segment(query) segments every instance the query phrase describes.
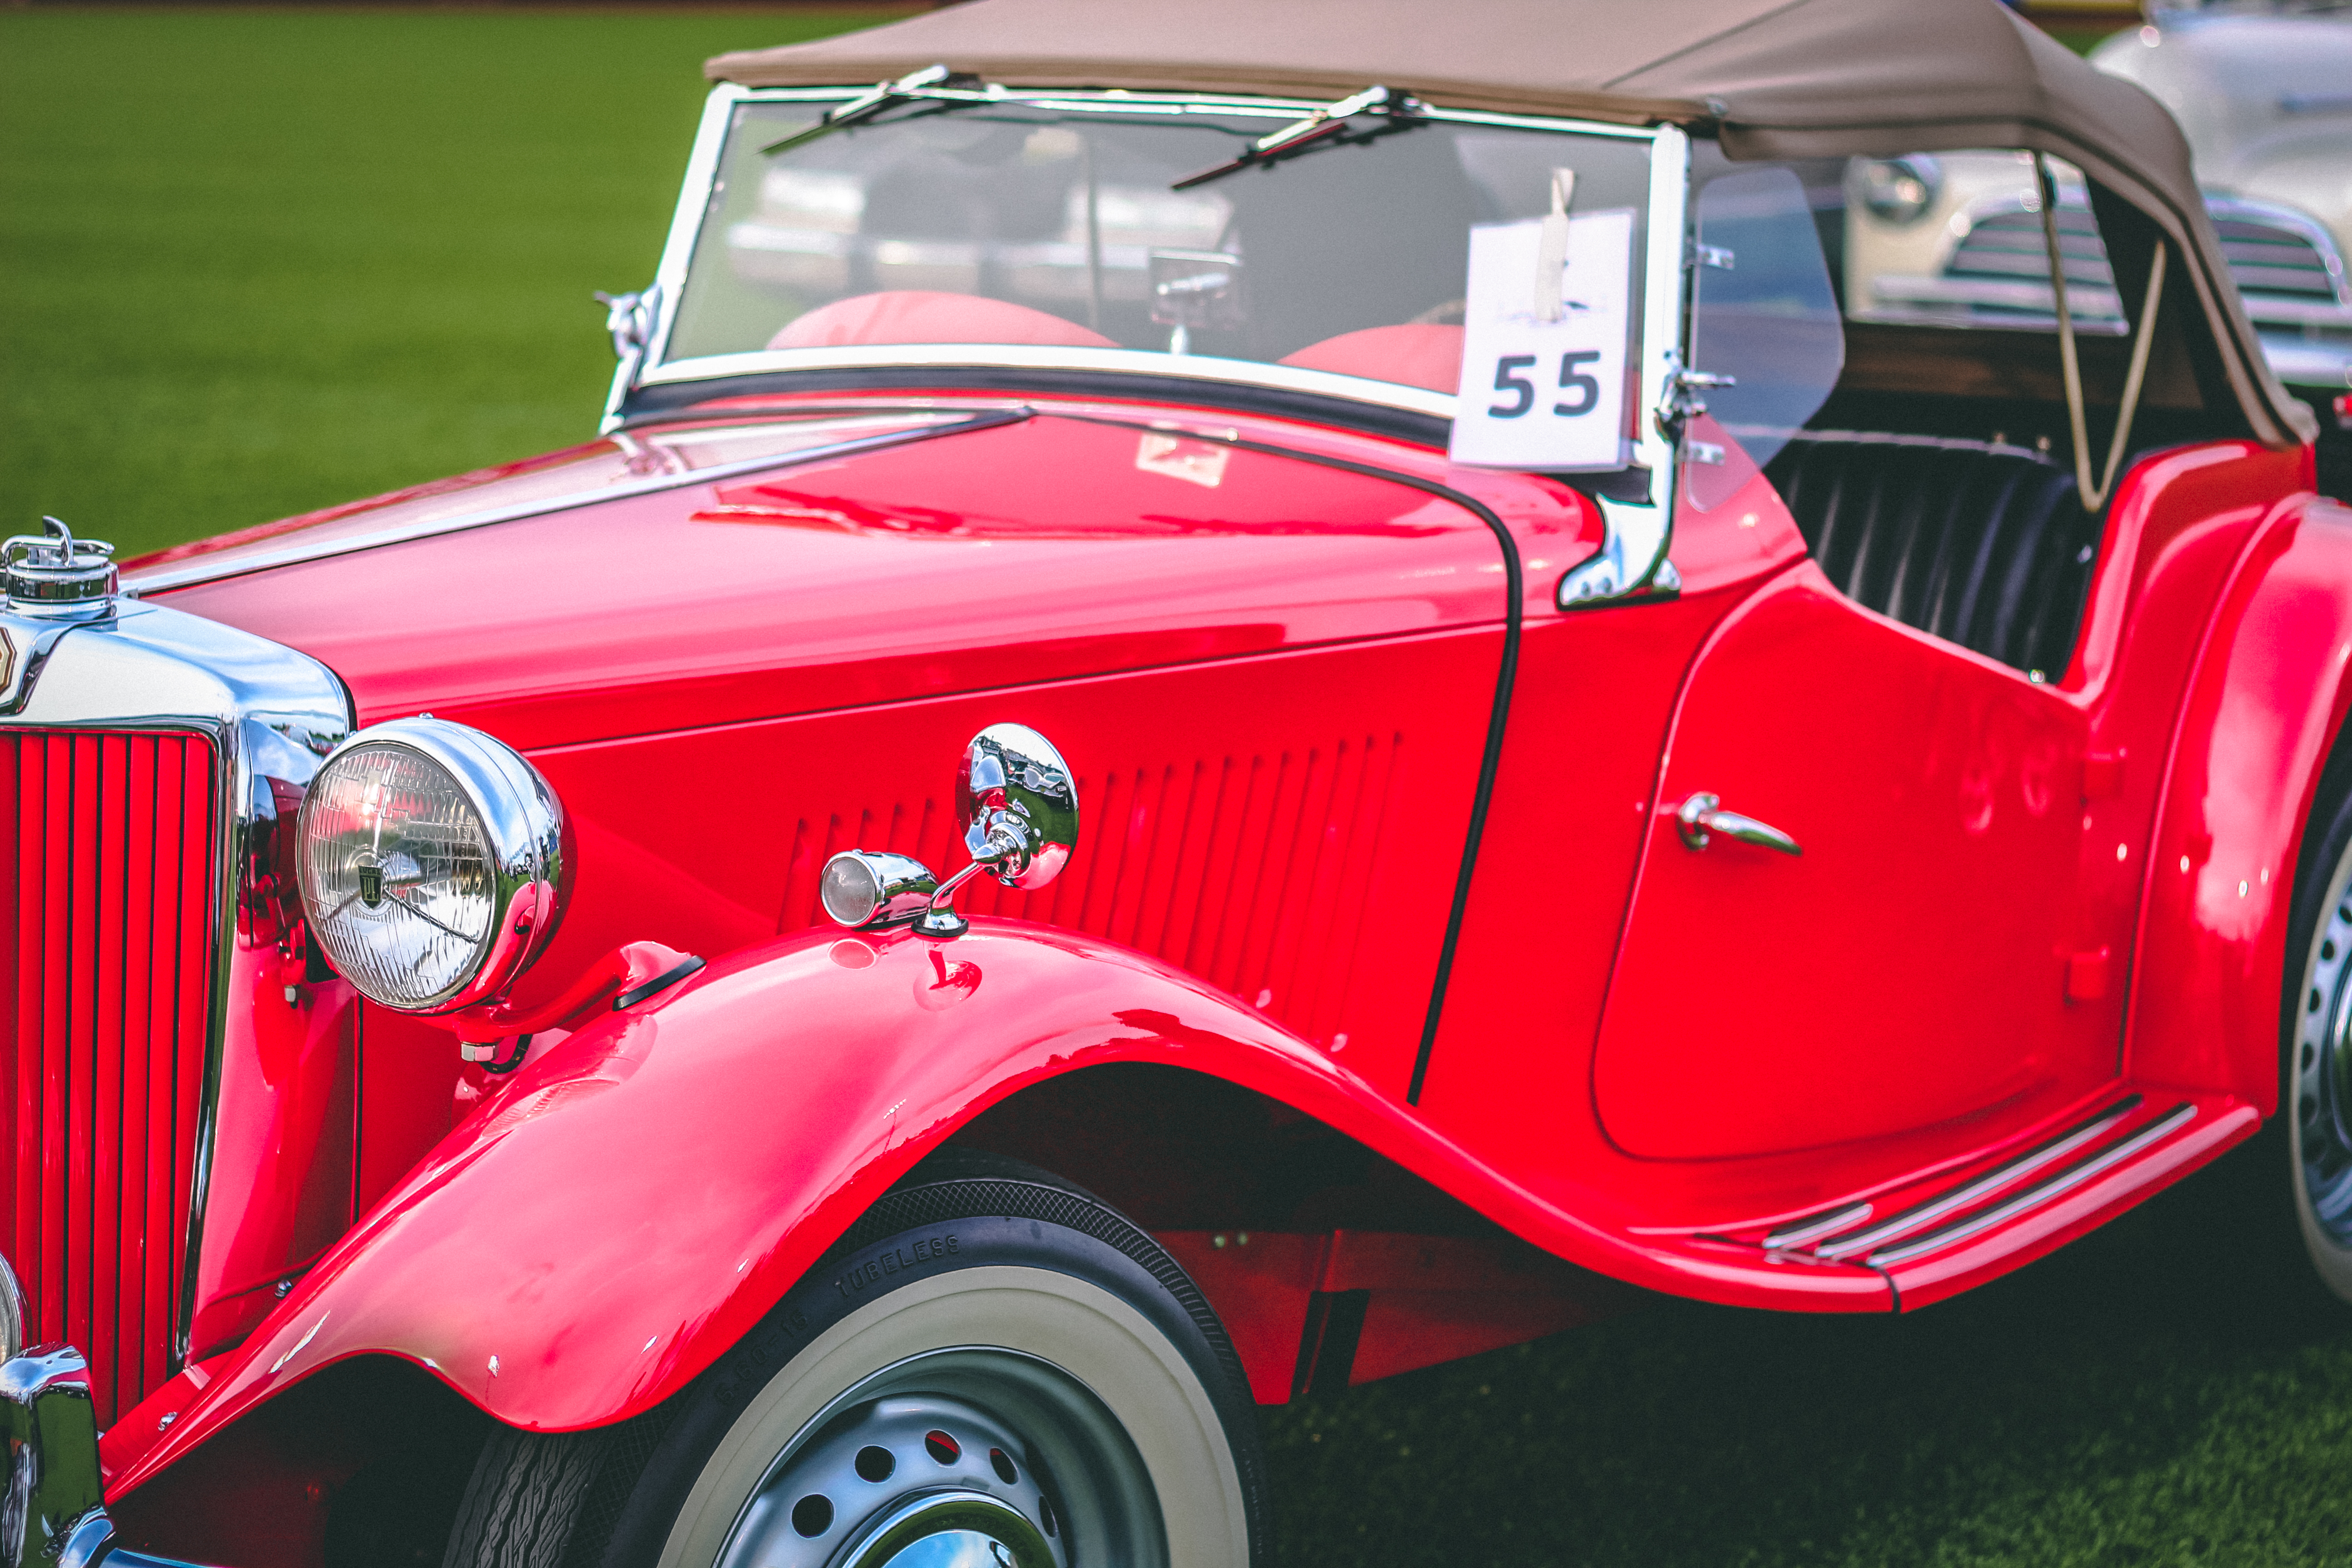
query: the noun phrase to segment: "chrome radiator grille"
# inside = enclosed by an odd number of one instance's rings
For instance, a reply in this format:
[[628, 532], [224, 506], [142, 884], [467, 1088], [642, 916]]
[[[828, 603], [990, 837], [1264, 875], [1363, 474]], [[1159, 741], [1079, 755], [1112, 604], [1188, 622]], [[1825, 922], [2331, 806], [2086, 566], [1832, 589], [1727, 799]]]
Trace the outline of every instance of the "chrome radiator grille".
[[2284, 215], [2273, 215], [2252, 204], [2215, 199], [2208, 204], [2232, 278], [2246, 300], [2250, 316], [2256, 321], [2297, 323], [2345, 316], [2344, 264], [2318, 226]]
[[[1988, 318], [2014, 314], [2020, 325], [2039, 325], [2054, 319], [2055, 294], [2051, 286], [2047, 243], [2039, 209], [2000, 212], [1978, 217], [1953, 252], [1945, 272], [1947, 279], [1976, 284], [1982, 293], [1972, 302]], [[2095, 328], [2122, 321], [2120, 300], [2102, 237], [2090, 210], [2061, 202], [2055, 219], [2061, 260], [2068, 287], [2070, 310], [2079, 324]], [[2008, 324], [1990, 318], [1978, 325]]]
[[171, 731], [0, 731], [0, 813], [5, 813], [5, 860], [0, 863], [0, 1116], [9, 1184], [0, 1207], [0, 1243], [26, 1289], [27, 1342], [68, 1340], [87, 1352], [101, 1425], [164, 1380], [181, 1298], [209, 1011], [215, 752], [205, 736]]

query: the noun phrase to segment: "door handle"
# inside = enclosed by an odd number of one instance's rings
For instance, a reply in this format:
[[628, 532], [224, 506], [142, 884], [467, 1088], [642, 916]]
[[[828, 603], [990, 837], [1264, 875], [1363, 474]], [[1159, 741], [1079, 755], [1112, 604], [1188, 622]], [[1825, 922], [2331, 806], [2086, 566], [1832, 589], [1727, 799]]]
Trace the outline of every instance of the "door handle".
[[1789, 834], [1756, 819], [1721, 808], [1718, 795], [1701, 791], [1689, 796], [1675, 812], [1678, 831], [1684, 844], [1694, 852], [1708, 847], [1714, 834], [1792, 856], [1801, 856], [1801, 847]]

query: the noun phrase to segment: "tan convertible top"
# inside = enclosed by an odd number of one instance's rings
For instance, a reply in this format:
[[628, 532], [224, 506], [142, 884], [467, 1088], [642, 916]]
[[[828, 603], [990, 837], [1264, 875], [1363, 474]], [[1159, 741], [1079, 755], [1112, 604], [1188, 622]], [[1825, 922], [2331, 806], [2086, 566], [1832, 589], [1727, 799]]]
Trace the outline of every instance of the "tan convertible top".
[[1409, 90], [1440, 106], [1686, 125], [1717, 133], [1735, 158], [1832, 156], [1991, 146], [2039, 148], [2067, 159], [2148, 214], [2193, 263], [2187, 270], [2211, 326], [2228, 380], [2256, 437], [2275, 446], [2313, 438], [2314, 416], [2271, 375], [2234, 291], [2192, 173], [2188, 147], [2168, 112], [2137, 87], [2100, 73], [1991, 0], [976, 0], [877, 27], [803, 45], [724, 55], [707, 62], [710, 78], [751, 86], [866, 84], [940, 63], [1010, 86], [1181, 89], [1333, 100], [1375, 83]]

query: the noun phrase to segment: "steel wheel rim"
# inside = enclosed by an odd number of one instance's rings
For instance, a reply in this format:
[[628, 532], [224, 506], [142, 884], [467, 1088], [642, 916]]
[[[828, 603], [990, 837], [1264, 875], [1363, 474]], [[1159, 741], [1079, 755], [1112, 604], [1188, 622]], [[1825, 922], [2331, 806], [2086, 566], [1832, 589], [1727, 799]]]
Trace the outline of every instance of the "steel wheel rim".
[[2318, 1232], [2337, 1248], [2352, 1248], [2352, 852], [2348, 852], [2332, 879], [2330, 901], [2313, 941], [2289, 1076], [2290, 1103], [2281, 1109], [2289, 1117], [2299, 1200]]
[[738, 1516], [715, 1568], [1081, 1568], [1085, 1564], [1153, 1561], [1164, 1552], [1156, 1495], [1140, 1457], [1104, 1403], [1067, 1373], [1035, 1357], [994, 1347], [957, 1347], [915, 1356], [869, 1374], [832, 1400], [773, 1460]]

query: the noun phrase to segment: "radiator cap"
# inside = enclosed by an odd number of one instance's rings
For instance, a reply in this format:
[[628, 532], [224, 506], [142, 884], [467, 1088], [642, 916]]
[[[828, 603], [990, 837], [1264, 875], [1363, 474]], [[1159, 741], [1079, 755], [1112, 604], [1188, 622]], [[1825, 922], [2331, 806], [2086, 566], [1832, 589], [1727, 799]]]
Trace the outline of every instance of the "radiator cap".
[[110, 607], [119, 587], [112, 544], [101, 541], [76, 539], [65, 523], [54, 517], [43, 517], [44, 534], [14, 536], [5, 542], [5, 564], [0, 566], [9, 609], [28, 615], [102, 614]]

